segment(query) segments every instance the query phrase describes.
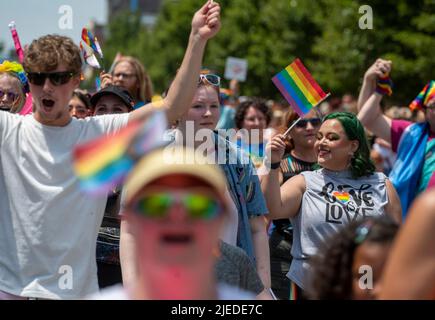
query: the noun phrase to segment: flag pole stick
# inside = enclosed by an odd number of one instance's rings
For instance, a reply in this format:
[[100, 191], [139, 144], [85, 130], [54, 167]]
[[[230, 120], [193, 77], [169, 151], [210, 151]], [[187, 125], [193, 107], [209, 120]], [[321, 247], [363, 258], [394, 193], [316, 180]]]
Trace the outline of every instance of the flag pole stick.
[[[282, 135], [287, 136], [289, 133], [294, 127], [302, 118], [303, 117], [300, 117], [285, 131], [286, 132]], [[314, 110], [317, 107], [332, 94], [330, 93], [328, 93], [325, 97], [318, 102], [313, 108]]]

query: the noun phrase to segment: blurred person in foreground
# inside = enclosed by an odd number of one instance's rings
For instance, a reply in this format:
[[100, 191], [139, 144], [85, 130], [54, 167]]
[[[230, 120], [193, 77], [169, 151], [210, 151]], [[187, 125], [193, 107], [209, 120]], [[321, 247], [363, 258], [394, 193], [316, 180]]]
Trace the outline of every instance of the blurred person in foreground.
[[324, 300], [373, 300], [378, 298], [382, 288], [382, 277], [385, 265], [391, 251], [392, 244], [399, 227], [392, 219], [387, 216], [371, 217], [351, 223], [330, 238], [325, 243], [311, 262], [313, 270], [313, 278], [310, 291], [310, 298]]
[[177, 299], [202, 300], [255, 299], [254, 295], [224, 284], [216, 283], [215, 266], [219, 253], [219, 236], [225, 221], [228, 217], [228, 199], [225, 195], [226, 189], [226, 178], [217, 165], [206, 164], [206, 160], [193, 150], [180, 147], [168, 148], [158, 149], [143, 157], [131, 171], [125, 183], [125, 210], [121, 218], [129, 221], [130, 231], [135, 243], [134, 252], [128, 253], [136, 256], [137, 268], [137, 276], [136, 281], [128, 283], [125, 287], [115, 286], [107, 289], [97, 296], [90, 298], [103, 299], [145, 299], [158, 300]]
[[385, 268], [380, 299], [401, 299], [405, 300], [414, 299], [425, 299], [435, 300], [435, 232], [435, 189], [433, 188], [426, 191], [415, 200], [408, 214], [408, 218], [399, 232], [395, 241]]

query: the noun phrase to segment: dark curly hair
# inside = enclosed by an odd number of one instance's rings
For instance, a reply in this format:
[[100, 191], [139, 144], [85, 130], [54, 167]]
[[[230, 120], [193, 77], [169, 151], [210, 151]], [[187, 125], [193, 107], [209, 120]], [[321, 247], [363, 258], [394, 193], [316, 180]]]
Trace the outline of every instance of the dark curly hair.
[[370, 157], [370, 150], [364, 128], [361, 122], [360, 122], [355, 114], [348, 112], [337, 112], [327, 115], [323, 121], [335, 119], [339, 121], [343, 127], [346, 134], [349, 140], [358, 140], [359, 146], [352, 158], [351, 163], [350, 170], [354, 178], [358, 178], [364, 176], [369, 176], [375, 172], [375, 166], [372, 161]]
[[[356, 249], [364, 242], [380, 243], [380, 244], [392, 242], [396, 234], [399, 227], [389, 216], [384, 215], [376, 217], [370, 217], [350, 224], [335, 234], [319, 249], [318, 254], [311, 258], [310, 263], [313, 269], [313, 279], [308, 294], [311, 299], [352, 299], [352, 266]], [[364, 232], [361, 231], [365, 228]]]
[[266, 126], [268, 126], [271, 120], [272, 115], [272, 111], [271, 110], [267, 105], [265, 100], [258, 98], [253, 98], [247, 100], [243, 102], [237, 107], [235, 115], [235, 124], [237, 129], [242, 129], [244, 119], [249, 108], [252, 107], [258, 110], [264, 114], [266, 119]]
[[73, 99], [75, 97], [77, 98], [85, 105], [86, 109], [91, 109], [92, 107], [90, 100], [91, 96], [86, 90], [77, 89], [75, 89], [72, 95]]

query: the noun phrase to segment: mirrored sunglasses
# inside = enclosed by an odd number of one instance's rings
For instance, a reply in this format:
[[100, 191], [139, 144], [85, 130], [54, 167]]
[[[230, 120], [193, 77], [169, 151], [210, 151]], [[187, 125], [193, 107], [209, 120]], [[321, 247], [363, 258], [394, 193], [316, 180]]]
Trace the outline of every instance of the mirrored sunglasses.
[[210, 220], [216, 218], [222, 210], [220, 203], [212, 197], [203, 194], [187, 193], [175, 194], [162, 192], [160, 193], [154, 193], [141, 197], [132, 207], [134, 212], [146, 218], [162, 219], [168, 216], [172, 207], [177, 204], [181, 205], [187, 214], [188, 217], [194, 220], [201, 220], [199, 219]]

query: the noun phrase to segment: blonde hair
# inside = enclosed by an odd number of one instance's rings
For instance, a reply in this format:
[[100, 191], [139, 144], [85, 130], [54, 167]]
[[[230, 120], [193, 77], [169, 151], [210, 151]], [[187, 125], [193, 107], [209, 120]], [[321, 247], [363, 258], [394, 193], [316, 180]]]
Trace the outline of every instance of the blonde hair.
[[[130, 64], [134, 70], [135, 75], [137, 79], [139, 85], [136, 92], [134, 94], [135, 102], [137, 102], [136, 100], [145, 102], [149, 102], [152, 100], [153, 92], [153, 86], [151, 80], [142, 63], [137, 59], [131, 56], [124, 56], [118, 60], [114, 65], [113, 69], [114, 71], [118, 64], [122, 62], [126, 62]], [[112, 74], [113, 76], [113, 71]]]
[[12, 73], [8, 72], [0, 72], [0, 78], [7, 77], [11, 78], [12, 80], [16, 82], [19, 89], [19, 96], [18, 100], [14, 102], [14, 103], [9, 111], [11, 113], [19, 113], [22, 109], [24, 106], [26, 101], [26, 97], [23, 86], [19, 78]]

